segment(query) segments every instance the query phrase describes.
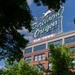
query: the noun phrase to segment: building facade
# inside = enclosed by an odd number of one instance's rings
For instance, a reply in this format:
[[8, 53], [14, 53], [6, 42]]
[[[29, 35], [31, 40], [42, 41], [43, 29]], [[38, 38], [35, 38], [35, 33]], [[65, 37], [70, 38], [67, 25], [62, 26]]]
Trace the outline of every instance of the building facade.
[[[55, 46], [67, 44], [70, 46], [71, 50], [75, 48], [75, 30], [73, 31], [72, 31], [60, 34], [54, 35], [56, 34], [45, 37], [42, 38], [44, 39], [39, 39], [41, 38], [32, 41], [31, 43], [27, 45], [27, 47], [23, 50], [24, 60], [31, 63], [30, 64], [30, 65], [34, 65], [35, 66], [39, 65], [39, 61], [45, 68], [46, 69], [51, 69], [51, 63], [50, 63], [45, 59], [48, 58], [50, 55], [49, 50], [49, 46], [50, 44], [54, 44]], [[75, 63], [75, 61], [72, 62]]]

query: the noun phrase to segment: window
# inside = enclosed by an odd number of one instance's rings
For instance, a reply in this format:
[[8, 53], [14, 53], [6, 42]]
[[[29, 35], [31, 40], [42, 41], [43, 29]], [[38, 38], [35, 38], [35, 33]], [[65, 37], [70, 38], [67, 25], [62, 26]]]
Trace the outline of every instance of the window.
[[48, 54], [49, 58], [51, 55], [50, 51]]
[[41, 55], [34, 56], [34, 61], [46, 60], [45, 59], [45, 54], [39, 54]]
[[44, 64], [37, 64], [39, 65], [35, 65], [39, 70], [43, 70], [44, 68]]
[[71, 47], [70, 50], [75, 50], [75, 47]]
[[62, 39], [59, 40], [51, 42], [48, 43], [48, 49], [50, 45], [51, 44], [55, 44], [53, 45], [57, 46], [62, 44]]
[[35, 46], [34, 48], [34, 52], [46, 49], [46, 44], [42, 44], [42, 45]]
[[73, 51], [73, 55], [75, 55], [75, 47], [72, 47], [69, 49]]
[[65, 38], [65, 44], [75, 42], [75, 36], [70, 36], [72, 37]]
[[26, 57], [25, 60], [26, 62], [30, 62], [31, 61], [31, 57]]
[[49, 70], [52, 70], [52, 63], [49, 63], [48, 66]]
[[48, 55], [48, 59], [51, 60], [51, 53], [49, 51]]
[[31, 53], [32, 52], [32, 48], [29, 48], [25, 49], [25, 54]]
[[75, 64], [75, 60], [74, 60], [71, 62]]
[[72, 62], [73, 64], [74, 69], [75, 67], [75, 60], [73, 60]]

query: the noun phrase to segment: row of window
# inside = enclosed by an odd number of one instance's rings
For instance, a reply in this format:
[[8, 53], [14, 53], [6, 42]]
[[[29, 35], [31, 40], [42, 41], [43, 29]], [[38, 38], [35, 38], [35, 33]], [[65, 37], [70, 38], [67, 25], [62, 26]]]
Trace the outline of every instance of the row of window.
[[[39, 70], [43, 68], [44, 68], [44, 64], [40, 64], [42, 65], [39, 64], [38, 65], [34, 65], [39, 68]], [[48, 65], [48, 69], [51, 70], [52, 70], [52, 63], [49, 63]], [[31, 60], [29, 59], [32, 57], [27, 58], [25, 59], [27, 62]], [[74, 67], [75, 69], [75, 60], [72, 61]]]
[[[36, 65], [39, 69], [39, 70], [43, 68], [44, 68], [44, 64], [40, 64], [42, 65], [39, 64], [37, 65]], [[52, 70], [52, 63], [49, 63], [48, 65], [48, 69], [51, 70]], [[74, 67], [75, 69], [75, 60], [72, 61]]]
[[[46, 44], [42, 44], [42, 45], [35, 46], [34, 48], [34, 52], [46, 49]], [[49, 49], [49, 45], [52, 44], [57, 45], [55, 46], [60, 45], [62, 44], [62, 40], [56, 40], [58, 41], [50, 42], [48, 43], [48, 47]], [[25, 54], [31, 53], [32, 52], [32, 48], [28, 48], [25, 50]]]
[[[34, 57], [34, 61], [45, 60], [45, 54], [41, 54], [43, 55], [39, 55]], [[34, 65], [39, 68], [39, 71], [41, 67], [42, 69], [44, 66], [44, 64], [40, 64], [42, 65], [38, 64], [38, 65]], [[29, 57], [25, 58], [26, 63], [27, 62], [30, 62], [31, 61], [31, 57]], [[50, 62], [48, 65], [49, 70], [53, 69], [52, 68], [52, 64]]]
[[[33, 66], [35, 66], [40, 70], [44, 68], [45, 64], [40, 64], [36, 65]], [[52, 63], [49, 63], [48, 65], [48, 69], [51, 70], [52, 70]]]
[[[45, 54], [41, 54], [39, 55], [35, 55], [34, 57], [34, 61], [46, 60], [45, 59]], [[27, 57], [26, 59], [25, 57], [25, 61], [30, 62], [31, 61], [31, 57]]]
[[[46, 60], [45, 59], [45, 53], [37, 55], [34, 56], [34, 61]], [[31, 56], [24, 59], [27, 61], [28, 62], [32, 61], [31, 60]], [[74, 50], [73, 54], [75, 55], [75, 47], [71, 47], [73, 48], [70, 48], [70, 50]], [[49, 58], [51, 55], [50, 51], [48, 54]]]
[[45, 54], [42, 54], [34, 56], [34, 61], [35, 61], [45, 60]]
[[[46, 44], [42, 44], [42, 45], [35, 46], [34, 48], [34, 52], [46, 49]], [[25, 50], [25, 54], [31, 53], [32, 52], [32, 48], [28, 48]]]
[[[39, 45], [34, 47], [34, 52], [46, 49], [46, 44], [43, 44]], [[64, 41], [66, 45], [67, 44], [70, 43], [75, 42], [75, 36], [72, 36], [64, 39], [66, 40]], [[54, 44], [55, 46], [62, 45], [62, 39], [59, 40], [51, 42], [48, 43], [48, 49], [50, 44]], [[24, 53], [27, 54], [32, 52], [32, 48], [27, 48]]]
[[36, 65], [33, 66], [35, 66], [40, 70], [44, 68], [44, 64], [40, 64]]

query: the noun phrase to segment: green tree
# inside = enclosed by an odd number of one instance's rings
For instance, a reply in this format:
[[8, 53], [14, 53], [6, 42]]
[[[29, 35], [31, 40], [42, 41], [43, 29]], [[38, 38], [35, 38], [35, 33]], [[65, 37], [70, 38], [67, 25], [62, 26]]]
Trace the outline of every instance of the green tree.
[[34, 3], [36, 3], [36, 5], [41, 6], [39, 5], [48, 6], [48, 9], [55, 9], [53, 10], [58, 11], [59, 10], [61, 5], [64, 3], [65, 3], [66, 0], [34, 0]]
[[4, 70], [4, 74], [2, 75], [36, 75], [34, 74], [38, 75], [41, 75], [40, 72], [37, 67], [32, 66], [28, 66], [30, 65], [23, 60], [20, 60], [20, 62], [13, 65], [6, 65], [6, 69]]
[[51, 51], [50, 61], [52, 64], [52, 72], [56, 75], [69, 75], [70, 73], [70, 69], [72, 65], [72, 61], [75, 60], [71, 57], [74, 55], [72, 55], [73, 53], [67, 45], [63, 45], [59, 46], [50, 45], [50, 53]]
[[0, 69], [0, 75], [1, 75], [5, 72], [4, 71], [3, 69]]
[[23, 55], [21, 50], [25, 47], [28, 42], [28, 41], [24, 39], [23, 35], [22, 35], [16, 30], [21, 29], [23, 28], [21, 27], [24, 27], [28, 29], [30, 31], [31, 31], [31, 27], [30, 25], [32, 18], [29, 7], [26, 1], [27, 0], [0, 0], [0, 59], [2, 59], [6, 57], [10, 58], [9, 59], [9, 60], [14, 61], [16, 59], [17, 61], [21, 60], [19, 59], [22, 58]]
[[[10, 62], [10, 60], [12, 61], [16, 60], [19, 61], [22, 57], [23, 55], [21, 50], [25, 47], [28, 42], [28, 41], [24, 39], [23, 35], [22, 35], [16, 30], [20, 29], [21, 31], [22, 27], [23, 27], [27, 28], [30, 32], [31, 31], [31, 27], [30, 25], [32, 20], [33, 20], [30, 9], [26, 1], [27, 0], [0, 0], [0, 59], [6, 58], [8, 57]], [[58, 10], [62, 4], [63, 2], [64, 4], [65, 0], [34, 0], [34, 3], [36, 3], [36, 5], [41, 5], [48, 6], [49, 9], [52, 8], [56, 10]]]

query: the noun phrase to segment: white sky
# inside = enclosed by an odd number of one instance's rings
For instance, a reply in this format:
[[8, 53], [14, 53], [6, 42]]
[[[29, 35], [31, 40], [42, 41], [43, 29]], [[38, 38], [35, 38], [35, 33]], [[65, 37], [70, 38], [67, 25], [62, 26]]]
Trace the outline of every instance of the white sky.
[[26, 0], [29, 6], [33, 3], [33, 0]]

